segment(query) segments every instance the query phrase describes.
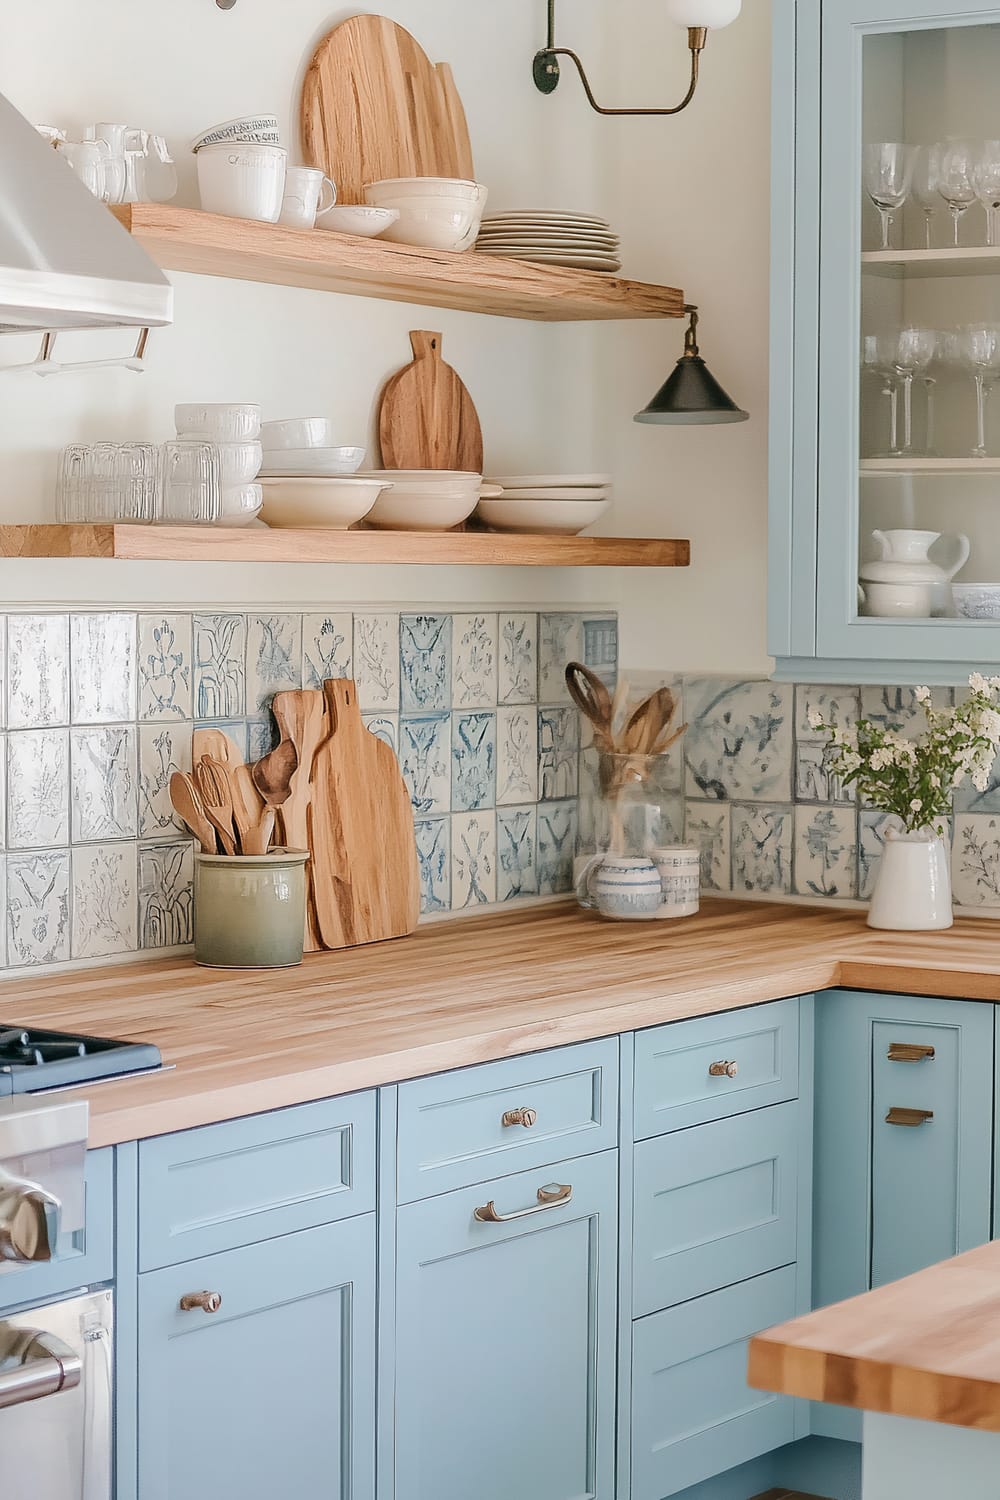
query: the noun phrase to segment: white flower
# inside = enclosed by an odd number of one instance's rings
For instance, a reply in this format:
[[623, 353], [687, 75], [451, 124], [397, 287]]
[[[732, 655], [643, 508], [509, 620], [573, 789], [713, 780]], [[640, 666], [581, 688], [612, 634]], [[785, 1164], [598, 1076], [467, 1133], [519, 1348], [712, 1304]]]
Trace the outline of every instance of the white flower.
[[935, 773], [931, 773], [929, 779], [932, 786], [935, 790], [939, 790], [941, 787], [941, 781], [940, 776]]
[[918, 798], [913, 798], [909, 805], [911, 810], [918, 813], [922, 808], [923, 804], [922, 799]]
[[970, 688], [977, 693], [984, 693], [988, 691], [988, 684], [984, 676], [978, 672], [973, 672], [968, 679]]
[[917, 686], [914, 690], [914, 697], [916, 701], [921, 704], [928, 704], [931, 700], [931, 693], [929, 687], [925, 686]]
[[823, 724], [823, 719], [821, 711], [814, 706], [809, 708], [807, 715], [807, 720], [809, 727], [815, 730], [821, 728]]

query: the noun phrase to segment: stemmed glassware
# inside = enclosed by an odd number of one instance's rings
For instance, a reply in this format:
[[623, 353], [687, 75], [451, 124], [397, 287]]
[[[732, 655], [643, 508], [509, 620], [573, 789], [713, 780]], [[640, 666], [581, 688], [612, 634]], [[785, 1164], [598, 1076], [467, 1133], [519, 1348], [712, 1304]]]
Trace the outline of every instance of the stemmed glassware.
[[[902, 455], [910, 454], [913, 450], [912, 413], [912, 390], [914, 377], [927, 371], [935, 356], [938, 346], [938, 335], [932, 330], [912, 326], [903, 328], [897, 336], [895, 350], [895, 372], [902, 384], [903, 400], [903, 429], [902, 444], [898, 452]], [[932, 436], [928, 433], [928, 446]]]
[[998, 215], [1000, 208], [1000, 140], [989, 140], [982, 143], [979, 153], [973, 163], [971, 179], [977, 197], [985, 210], [987, 223], [987, 245], [993, 247], [997, 245]]
[[1000, 374], [1000, 324], [979, 323], [965, 327], [960, 334], [960, 350], [964, 366], [971, 371], [975, 383], [977, 400], [977, 441], [973, 451], [974, 457], [987, 457], [985, 426], [987, 397]]
[[959, 243], [960, 220], [977, 198], [977, 191], [973, 179], [978, 158], [976, 150], [971, 142], [964, 140], [949, 140], [931, 149], [936, 162], [937, 190], [949, 209], [953, 222], [953, 243], [957, 247]]
[[917, 156], [912, 179], [912, 194], [924, 214], [925, 232], [925, 248], [929, 250], [932, 246], [932, 228], [935, 215], [941, 206], [942, 200], [938, 190], [938, 153], [934, 147], [922, 146], [917, 149]]
[[880, 215], [881, 227], [881, 249], [890, 249], [890, 232], [895, 213], [903, 206], [909, 194], [918, 148], [900, 143], [877, 143], [864, 146], [863, 169], [865, 190]]
[[865, 335], [862, 345], [862, 369], [882, 381], [881, 395], [887, 400], [889, 408], [889, 439], [888, 452], [891, 457], [898, 453], [898, 385], [896, 375], [896, 339], [894, 335]]

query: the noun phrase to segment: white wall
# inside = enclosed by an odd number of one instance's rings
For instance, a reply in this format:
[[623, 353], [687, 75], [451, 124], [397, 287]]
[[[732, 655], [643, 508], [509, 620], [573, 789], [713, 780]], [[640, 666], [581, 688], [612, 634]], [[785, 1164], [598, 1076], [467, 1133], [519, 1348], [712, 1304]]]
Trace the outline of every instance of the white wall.
[[[509, 0], [501, 7], [458, 0], [382, 0], [381, 8], [414, 31], [432, 57], [450, 59], [466, 106], [479, 177], [490, 185], [493, 206], [555, 205], [603, 212], [621, 227], [628, 273], [681, 286], [703, 306], [705, 350], [712, 368], [754, 417], [744, 428], [669, 430], [636, 427], [630, 419], [666, 376], [681, 348], [681, 324], [541, 325], [177, 274], [177, 323], [150, 339], [149, 373], [106, 372], [49, 379], [0, 377], [0, 520], [48, 518], [57, 450], [72, 439], [169, 436], [173, 404], [182, 399], [259, 399], [270, 416], [327, 412], [339, 418], [345, 443], [370, 439], [375, 399], [384, 377], [409, 358], [408, 329], [435, 327], [478, 404], [490, 468], [614, 469], [620, 497], [605, 530], [692, 537], [696, 565], [688, 572], [658, 572], [333, 568], [261, 568], [72, 562], [0, 562], [0, 597], [6, 601], [161, 600], [563, 600], [620, 606], [627, 659], [637, 665], [756, 670], [763, 665], [766, 411], [768, 0], [750, 0], [739, 24], [710, 38], [699, 98], [675, 120], [607, 121], [593, 115], [569, 72], [557, 94], [545, 100], [532, 86], [529, 61], [544, 36], [544, 0]], [[318, 36], [354, 8], [329, 8], [325, 0], [241, 0], [227, 13], [208, 0], [52, 0], [27, 8], [6, 0], [0, 87], [29, 117], [77, 129], [94, 118], [119, 118], [165, 133], [178, 154], [198, 127], [246, 110], [277, 109], [291, 146], [302, 72]], [[633, 102], [684, 91], [684, 35], [665, 23], [654, 0], [576, 0], [560, 5], [560, 40], [579, 48], [603, 93]], [[0, 345], [0, 364], [32, 353], [12, 339]], [[179, 199], [195, 202], [189, 158]], [[634, 50], [623, 34], [634, 25]]]

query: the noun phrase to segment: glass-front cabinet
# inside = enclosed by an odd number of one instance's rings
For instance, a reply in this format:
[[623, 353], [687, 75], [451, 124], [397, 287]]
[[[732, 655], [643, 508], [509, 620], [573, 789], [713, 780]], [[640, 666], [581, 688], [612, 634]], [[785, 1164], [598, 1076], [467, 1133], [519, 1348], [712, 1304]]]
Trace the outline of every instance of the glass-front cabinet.
[[772, 376], [771, 646], [783, 675], [852, 680], [959, 680], [968, 668], [1000, 661], [1000, 6], [930, 0], [776, 0], [775, 209]]

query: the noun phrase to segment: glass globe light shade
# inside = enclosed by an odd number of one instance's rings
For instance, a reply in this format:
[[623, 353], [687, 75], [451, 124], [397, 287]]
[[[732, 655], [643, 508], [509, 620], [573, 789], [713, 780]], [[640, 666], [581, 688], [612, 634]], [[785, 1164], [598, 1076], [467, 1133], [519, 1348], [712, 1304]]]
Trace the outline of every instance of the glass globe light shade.
[[682, 27], [720, 29], [734, 22], [741, 14], [742, 0], [665, 0], [666, 14], [671, 21]]

